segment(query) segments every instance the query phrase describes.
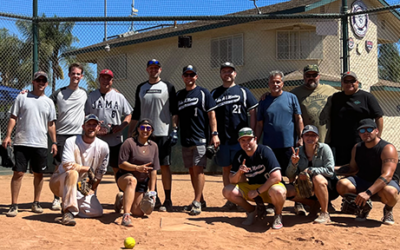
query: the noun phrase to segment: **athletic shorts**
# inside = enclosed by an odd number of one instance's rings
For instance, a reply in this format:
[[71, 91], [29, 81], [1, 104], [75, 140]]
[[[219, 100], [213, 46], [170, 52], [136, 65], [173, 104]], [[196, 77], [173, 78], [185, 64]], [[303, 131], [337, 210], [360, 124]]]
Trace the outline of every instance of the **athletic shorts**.
[[[374, 182], [370, 182], [362, 179], [356, 176], [346, 177], [356, 188], [358, 194], [359, 193], [366, 191], [368, 188], [372, 186]], [[400, 192], [400, 188], [398, 182], [391, 180], [388, 184], [388, 186], [392, 186], [392, 187], [396, 188], [396, 189], [398, 193]], [[378, 194], [375, 194], [370, 198], [376, 201], [380, 201], [380, 198]]]
[[182, 155], [185, 168], [190, 168], [194, 166], [199, 166], [205, 168], [207, 164], [206, 150], [206, 146], [204, 145], [200, 145], [198, 146], [186, 147], [182, 147]]
[[[254, 201], [248, 197], [248, 192], [254, 190], [255, 190], [263, 185], [264, 184], [249, 184], [246, 182], [241, 182], [237, 184], [235, 188], [239, 190], [243, 197], [244, 198], [249, 201]], [[264, 203], [272, 203], [271, 197], [269, 195], [268, 190], [264, 192], [259, 195], [263, 199]], [[281, 182], [280, 183], [272, 185], [270, 188], [274, 186], [280, 186], [284, 188], [286, 191], [286, 189], [285, 185]]]
[[57, 133], [56, 137], [57, 141], [57, 153], [55, 157], [53, 159], [53, 164], [57, 167], [61, 164], [62, 160], [62, 156], [65, 144], [66, 139], [70, 138], [71, 137], [76, 135], [58, 135]]
[[13, 166], [13, 171], [22, 172], [27, 172], [28, 162], [30, 162], [30, 166], [31, 170], [35, 173], [44, 173], [47, 168], [47, 161], [48, 149], [46, 148], [36, 148], [24, 146], [14, 146], [15, 164], [14, 168]]
[[109, 156], [109, 166], [111, 166], [113, 168], [118, 168], [119, 154], [120, 148], [122, 144], [121, 142], [121, 144], [114, 146], [109, 146], [110, 153]]
[[[135, 192], [140, 192], [144, 193], [148, 190], [148, 186], [149, 178], [146, 178], [145, 180], [141, 182], [137, 182], [137, 183], [136, 187]], [[119, 170], [116, 175], [116, 180], [118, 186], [118, 184], [118, 179], [123, 176], [126, 175], [134, 176], [130, 173], [121, 173]], [[119, 186], [118, 187], [122, 192], [122, 190]]]
[[215, 157], [215, 162], [218, 166], [222, 167], [226, 167], [231, 166], [235, 155], [241, 148], [239, 143], [231, 145], [230, 145], [227, 143], [224, 144], [219, 146], [219, 149]]
[[168, 136], [156, 136], [153, 138], [156, 143], [158, 147], [159, 153], [159, 160], [160, 166], [167, 165], [171, 165], [171, 148], [170, 143], [168, 139]]

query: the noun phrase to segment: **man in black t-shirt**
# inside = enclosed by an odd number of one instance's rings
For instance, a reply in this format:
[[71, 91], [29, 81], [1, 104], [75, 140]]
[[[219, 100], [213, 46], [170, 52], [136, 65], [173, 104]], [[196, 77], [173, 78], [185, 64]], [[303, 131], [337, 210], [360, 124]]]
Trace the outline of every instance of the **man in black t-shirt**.
[[202, 192], [204, 188], [205, 180], [203, 169], [206, 167], [207, 160], [206, 155], [206, 147], [209, 136], [209, 125], [211, 128], [211, 143], [216, 149], [219, 145], [219, 140], [215, 115], [215, 111], [216, 105], [214, 100], [207, 89], [196, 85], [196, 81], [198, 77], [196, 68], [192, 64], [183, 68], [182, 78], [185, 84], [185, 88], [177, 92], [178, 109], [178, 113], [182, 151], [183, 160], [185, 167], [189, 169], [192, 185], [194, 189], [194, 197], [189, 214], [192, 215], [199, 215], [206, 205]]
[[283, 183], [281, 183], [281, 173], [279, 164], [272, 150], [267, 146], [261, 145], [257, 145], [257, 140], [251, 128], [245, 127], [239, 130], [239, 141], [241, 148], [237, 153], [234, 158], [233, 164], [229, 178], [232, 184], [227, 185], [223, 190], [223, 194], [229, 201], [242, 207], [247, 211], [247, 219], [241, 224], [246, 225], [251, 225], [254, 221], [257, 211], [255, 207], [247, 201], [254, 201], [258, 204], [263, 203], [272, 203], [275, 207], [275, 215], [272, 229], [279, 229], [283, 227], [282, 222], [282, 210], [286, 197], [286, 189]]
[[[362, 119], [357, 129], [358, 133], [361, 138], [362, 142], [355, 144], [351, 153], [351, 160], [349, 164], [339, 167], [335, 167], [335, 172], [339, 175], [350, 176], [340, 180], [337, 185], [337, 190], [340, 195], [351, 193], [358, 194], [355, 201], [357, 205], [362, 206], [371, 198], [380, 200], [385, 206], [383, 212], [383, 216], [382, 220], [384, 224], [391, 225], [395, 224], [392, 211], [397, 202], [398, 194], [400, 192], [399, 179], [395, 172], [398, 164], [398, 154], [396, 148], [391, 144], [379, 138], [379, 130], [375, 122], [371, 119]], [[365, 221], [369, 214], [362, 214], [357, 216], [356, 221]]]

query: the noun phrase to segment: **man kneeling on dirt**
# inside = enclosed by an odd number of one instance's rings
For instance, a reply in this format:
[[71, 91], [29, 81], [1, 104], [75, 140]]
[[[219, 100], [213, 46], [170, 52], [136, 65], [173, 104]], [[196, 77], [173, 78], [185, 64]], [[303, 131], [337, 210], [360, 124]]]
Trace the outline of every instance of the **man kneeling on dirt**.
[[[247, 219], [241, 224], [246, 225], [252, 225], [257, 214], [262, 219], [265, 215], [265, 208], [264, 203], [272, 203], [275, 207], [275, 214], [274, 221], [272, 225], [272, 229], [279, 229], [283, 227], [282, 220], [282, 210], [286, 197], [286, 189], [283, 183], [281, 183], [281, 169], [277, 160], [272, 150], [267, 146], [257, 144], [257, 138], [255, 137], [252, 129], [246, 127], [239, 130], [239, 142], [242, 149], [235, 155], [230, 175], [230, 180], [231, 184], [223, 188], [223, 195], [230, 201], [244, 208], [247, 214]], [[247, 201], [255, 201], [257, 205], [257, 209], [252, 205]]]
[[[100, 128], [100, 122], [96, 115], [90, 114], [85, 117], [83, 128], [83, 134], [71, 137], [66, 140], [64, 150], [62, 157], [62, 162], [57, 170], [52, 176], [50, 180], [50, 190], [57, 196], [62, 197], [62, 224], [73, 226], [76, 224], [73, 216], [88, 217], [97, 217], [102, 216], [103, 210], [101, 205], [96, 196], [96, 189], [107, 169], [109, 157], [109, 149], [107, 143], [97, 138], [96, 135]], [[92, 176], [88, 182], [83, 184], [89, 176]]]

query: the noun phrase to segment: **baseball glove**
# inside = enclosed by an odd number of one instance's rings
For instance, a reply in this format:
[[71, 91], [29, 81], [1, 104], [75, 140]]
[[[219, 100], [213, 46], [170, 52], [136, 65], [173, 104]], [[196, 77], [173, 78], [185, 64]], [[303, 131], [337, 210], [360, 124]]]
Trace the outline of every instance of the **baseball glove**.
[[305, 175], [306, 177], [306, 179], [305, 180], [301, 180], [300, 176], [297, 178], [294, 184], [294, 186], [296, 190], [297, 195], [301, 198], [308, 198], [314, 195], [313, 187], [313, 183], [311, 178], [309, 174], [305, 172], [301, 172], [300, 175]]
[[357, 215], [368, 214], [372, 208], [372, 203], [371, 199], [368, 199], [366, 203], [363, 207], [356, 205], [355, 200], [358, 194], [348, 193], [344, 195], [343, 195], [342, 199], [341, 210], [342, 213], [347, 214]]
[[97, 181], [94, 174], [90, 168], [86, 176], [82, 180], [77, 183], [77, 187], [78, 191], [82, 193], [85, 196], [87, 196], [93, 188], [94, 183]]
[[214, 145], [210, 145], [208, 146], [207, 146], [206, 150], [206, 154], [207, 158], [212, 159], [218, 151], [219, 149], [219, 147], [215, 148]]
[[145, 193], [140, 203], [140, 207], [142, 212], [147, 215], [150, 215], [153, 211], [155, 204], [155, 198], [157, 193], [154, 191], [150, 191]]

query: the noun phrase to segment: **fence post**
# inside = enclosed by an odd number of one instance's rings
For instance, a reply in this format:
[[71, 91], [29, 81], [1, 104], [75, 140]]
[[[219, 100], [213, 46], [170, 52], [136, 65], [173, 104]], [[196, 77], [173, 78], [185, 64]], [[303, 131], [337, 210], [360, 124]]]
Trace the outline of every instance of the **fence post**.
[[33, 40], [33, 73], [38, 71], [38, 23], [37, 19], [38, 15], [38, 0], [33, 0], [33, 20], [32, 24]]
[[342, 33], [342, 41], [343, 39], [342, 46], [342, 51], [343, 49], [342, 55], [343, 67], [343, 71], [341, 72], [346, 72], [349, 70], [348, 61], [348, 42], [349, 38], [348, 29], [348, 18], [347, 11], [348, 9], [347, 0], [342, 0], [342, 13], [343, 15], [341, 19]]

